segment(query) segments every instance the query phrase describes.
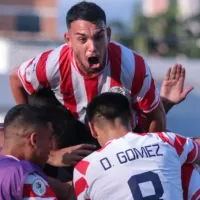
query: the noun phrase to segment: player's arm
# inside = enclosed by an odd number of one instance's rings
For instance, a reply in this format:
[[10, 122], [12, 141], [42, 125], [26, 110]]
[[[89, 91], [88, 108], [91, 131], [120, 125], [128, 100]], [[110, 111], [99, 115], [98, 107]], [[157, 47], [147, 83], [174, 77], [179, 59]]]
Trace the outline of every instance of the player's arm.
[[154, 80], [151, 74], [151, 72], [149, 68], [141, 56], [137, 55], [135, 57], [135, 77], [132, 84], [132, 96], [133, 96], [137, 97], [134, 99], [133, 106], [134, 108], [139, 109], [143, 111], [147, 117], [148, 127], [150, 127], [146, 131], [150, 132], [165, 131], [166, 125], [166, 116], [162, 102], [161, 100], [160, 102], [160, 96], [155, 86]]
[[34, 93], [39, 89], [43, 87], [49, 87], [49, 83], [54, 75], [55, 71], [55, 69], [53, 69], [53, 63], [50, 63], [52, 66], [46, 64], [47, 62], [48, 57], [52, 51], [48, 51], [43, 53], [32, 59], [22, 64], [17, 68], [13, 69], [10, 74], [10, 85], [13, 96], [17, 104], [20, 104], [27, 103], [27, 98], [29, 94], [33, 94]]
[[193, 89], [194, 87], [191, 86], [184, 89], [185, 77], [185, 70], [181, 65], [177, 64], [171, 69], [170, 67], [168, 70], [163, 81], [160, 92], [161, 99], [163, 103], [165, 110], [166, 114], [174, 105], [181, 103]]
[[12, 70], [10, 74], [10, 87], [14, 98], [17, 104], [22, 104], [27, 103], [27, 93], [24, 88], [23, 85], [18, 76], [18, 69], [20, 68], [16, 68]]
[[32, 199], [43, 200], [47, 199], [52, 200], [57, 200], [57, 198], [53, 191], [48, 184], [42, 177], [35, 173], [31, 173], [33, 174], [30, 174], [26, 177], [23, 188], [23, 200], [30, 200]]
[[81, 145], [77, 145], [65, 148], [59, 150], [51, 151], [49, 156], [48, 163], [49, 164], [53, 166], [60, 167], [70, 166], [74, 166], [75, 165], [85, 157], [90, 154], [96, 150], [96, 145], [88, 144], [79, 144]]
[[76, 196], [75, 193], [74, 188], [71, 182], [64, 183], [57, 180], [53, 178], [49, 177], [48, 178], [48, 182], [50, 186], [56, 195], [60, 200], [76, 200]]
[[180, 159], [181, 164], [188, 163], [196, 163], [200, 164], [200, 146], [194, 139], [187, 137], [182, 136], [178, 134], [175, 134], [171, 132], [162, 132], [164, 133], [159, 133], [161, 139], [163, 139], [168, 143], [174, 147]]

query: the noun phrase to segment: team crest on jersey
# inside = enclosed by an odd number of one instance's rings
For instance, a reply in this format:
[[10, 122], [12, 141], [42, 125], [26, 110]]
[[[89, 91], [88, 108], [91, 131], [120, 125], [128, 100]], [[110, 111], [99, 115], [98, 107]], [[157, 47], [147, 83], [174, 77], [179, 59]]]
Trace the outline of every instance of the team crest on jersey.
[[36, 179], [32, 185], [32, 189], [35, 194], [39, 196], [43, 196], [46, 192], [46, 186], [44, 182], [40, 179], [37, 179], [37, 181]]
[[119, 93], [123, 95], [125, 95], [125, 91], [122, 87], [116, 86], [115, 86], [111, 88], [110, 87], [109, 92]]

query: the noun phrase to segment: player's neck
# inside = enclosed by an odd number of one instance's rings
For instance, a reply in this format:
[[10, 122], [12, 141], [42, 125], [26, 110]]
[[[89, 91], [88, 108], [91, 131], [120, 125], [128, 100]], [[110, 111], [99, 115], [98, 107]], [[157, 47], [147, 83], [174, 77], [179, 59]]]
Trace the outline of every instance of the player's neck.
[[126, 135], [127, 133], [132, 131], [131, 126], [121, 126], [107, 130], [105, 134], [106, 134], [106, 140], [104, 145], [108, 142], [115, 139], [118, 139]]
[[15, 146], [16, 147], [12, 147], [6, 144], [4, 144], [2, 149], [1, 154], [5, 155], [9, 155], [15, 157], [20, 160], [25, 160], [25, 155], [20, 149], [22, 148], [18, 148]]

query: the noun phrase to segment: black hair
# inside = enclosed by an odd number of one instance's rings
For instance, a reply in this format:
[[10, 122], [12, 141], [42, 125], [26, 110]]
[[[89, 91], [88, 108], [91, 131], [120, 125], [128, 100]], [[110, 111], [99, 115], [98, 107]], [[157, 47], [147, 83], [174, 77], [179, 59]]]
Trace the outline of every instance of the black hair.
[[4, 131], [5, 137], [10, 136], [9, 133], [9, 131], [7, 131], [8, 128], [12, 126], [12, 127], [17, 129], [20, 128], [32, 126], [42, 127], [46, 127], [49, 121], [43, 110], [39, 108], [30, 105], [24, 104], [19, 104], [21, 105], [17, 105], [10, 109], [6, 115], [4, 121]]
[[95, 119], [103, 117], [104, 118], [107, 120], [112, 121], [119, 117], [120, 119], [121, 117], [122, 122], [126, 124], [130, 121], [131, 114], [130, 105], [128, 99], [123, 95], [118, 93], [106, 92], [92, 99], [92, 101], [88, 104], [86, 112], [87, 112], [87, 116], [89, 121], [93, 122]]
[[56, 98], [53, 91], [49, 88], [42, 88], [37, 91], [37, 92], [33, 94], [28, 96], [28, 104], [39, 107], [43, 106], [52, 105], [57, 105], [57, 106], [61, 105], [59, 101]]
[[92, 2], [89, 2], [83, 1], [79, 3], [78, 3], [71, 7], [67, 14], [66, 19], [66, 23], [68, 28], [70, 28], [72, 22], [76, 21], [77, 20], [83, 20], [91, 22], [95, 24], [99, 23], [100, 22], [104, 22], [106, 25], [106, 17], [105, 13], [101, 7], [100, 7], [96, 4]]
[[43, 88], [39, 90], [34, 94], [29, 96], [28, 101], [29, 104], [33, 106], [39, 107], [45, 113], [48, 120], [52, 123], [53, 129], [53, 135], [56, 136], [56, 145], [59, 149], [79, 144], [84, 143], [93, 143], [94, 141], [86, 125], [76, 119], [75, 118], [70, 111], [57, 100], [53, 92], [50, 88]]

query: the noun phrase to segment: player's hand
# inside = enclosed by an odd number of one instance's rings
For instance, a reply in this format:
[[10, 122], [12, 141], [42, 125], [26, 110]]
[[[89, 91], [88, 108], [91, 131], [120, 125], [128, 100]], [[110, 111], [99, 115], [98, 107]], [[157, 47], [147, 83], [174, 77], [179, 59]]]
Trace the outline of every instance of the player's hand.
[[90, 154], [96, 150], [96, 145], [88, 144], [79, 144], [81, 145], [72, 146], [67, 148], [61, 149], [57, 151], [51, 152], [48, 162], [51, 165], [60, 167], [65, 166], [73, 166], [75, 165], [81, 160], [85, 157]]
[[164, 80], [161, 87], [160, 96], [171, 103], [172, 105], [178, 104], [184, 100], [187, 96], [194, 88], [193, 86], [188, 87], [184, 89], [185, 77], [185, 70], [180, 64], [176, 64], [172, 69], [170, 67], [167, 72]]

